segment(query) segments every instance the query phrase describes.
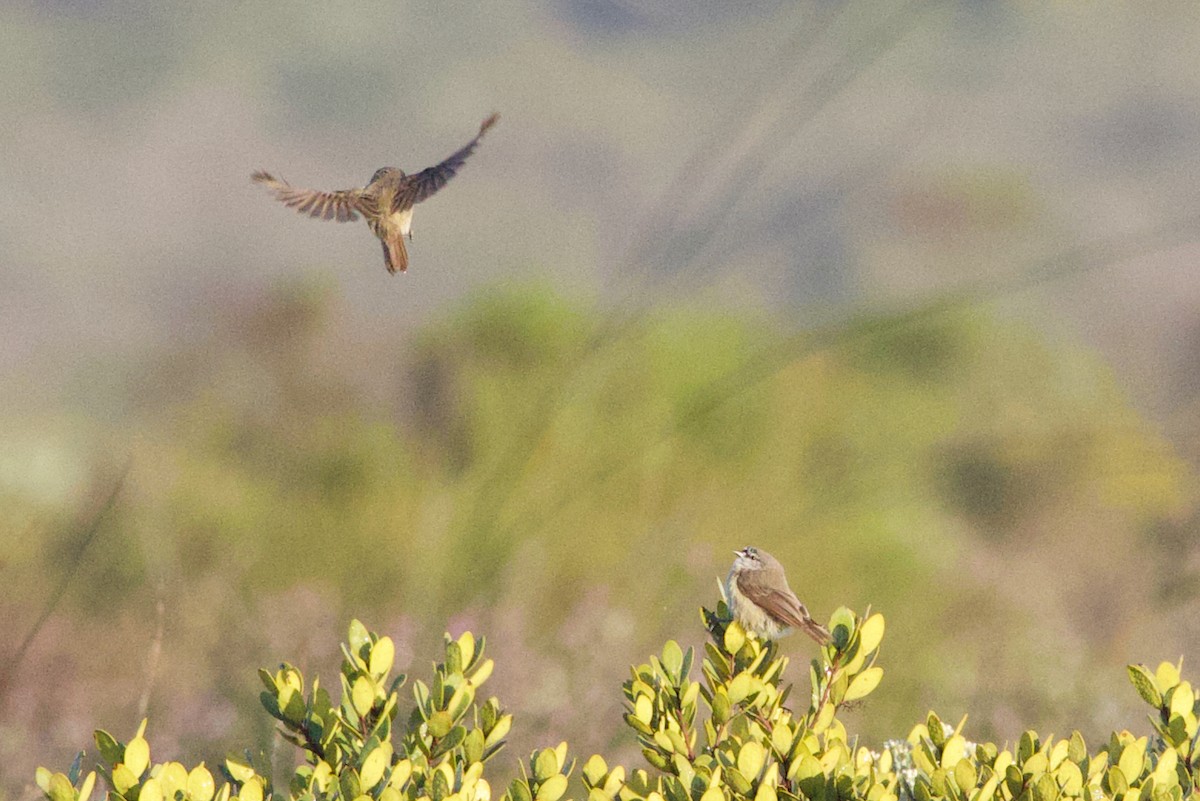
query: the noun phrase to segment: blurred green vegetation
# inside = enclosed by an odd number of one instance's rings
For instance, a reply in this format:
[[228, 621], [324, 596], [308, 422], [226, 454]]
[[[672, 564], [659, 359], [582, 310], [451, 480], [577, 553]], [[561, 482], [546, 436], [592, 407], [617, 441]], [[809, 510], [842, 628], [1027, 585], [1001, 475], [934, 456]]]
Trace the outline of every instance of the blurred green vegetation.
[[[1192, 475], [1147, 422], [1132, 409], [1101, 362], [1072, 343], [1051, 342], [1025, 324], [980, 306], [860, 320], [831, 335], [696, 306], [661, 307], [628, 326], [611, 326], [604, 313], [535, 284], [484, 291], [411, 338], [355, 343], [356, 360], [330, 345], [351, 314], [325, 284], [299, 282], [226, 315], [211, 337], [127, 371], [102, 404], [90, 394], [74, 415], [12, 419], [0, 477], [6, 620], [0, 654], [12, 653], [69, 563], [78, 527], [72, 523], [90, 471], [132, 454], [128, 484], [62, 603], [0, 697], [0, 755], [12, 768], [10, 792], [32, 774], [34, 758], [49, 763], [82, 747], [91, 728], [132, 729], [143, 697], [166, 744], [202, 757], [234, 740], [268, 745], [271, 730], [245, 712], [258, 702], [251, 670], [287, 655], [303, 668], [325, 670], [344, 617], [370, 617], [396, 642], [398, 670], [442, 636], [470, 627], [493, 634], [497, 690], [528, 723], [514, 741], [521, 750], [548, 737], [567, 738], [583, 751], [634, 747], [619, 731], [622, 667], [664, 639], [694, 630], [695, 607], [711, 600], [737, 546], [756, 543], [780, 555], [796, 590], [819, 618], [843, 603], [885, 610], [890, 622], [889, 687], [873, 696], [862, 733], [876, 741], [900, 734], [932, 704], [952, 718], [970, 710], [979, 735], [1003, 739], [1065, 717], [1091, 736], [1134, 707], [1111, 706], [1131, 647], [1146, 661], [1184, 650], [1188, 642], [1155, 588], [1182, 586], [1170, 539], [1153, 536], [1190, 514]], [[35, 451], [59, 466], [40, 474], [13, 468]], [[546, 666], [535, 678], [523, 674], [533, 659]], [[160, 600], [164, 636], [155, 645]]]

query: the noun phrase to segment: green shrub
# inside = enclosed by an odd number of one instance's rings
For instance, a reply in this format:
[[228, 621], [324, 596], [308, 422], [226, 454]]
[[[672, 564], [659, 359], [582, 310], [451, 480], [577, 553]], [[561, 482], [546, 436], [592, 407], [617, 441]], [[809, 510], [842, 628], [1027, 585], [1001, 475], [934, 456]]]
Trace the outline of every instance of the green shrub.
[[[1060, 740], [1025, 731], [1014, 749], [966, 740], [962, 721], [952, 728], [932, 713], [903, 740], [890, 741], [877, 751], [860, 745], [838, 718], [839, 711], [861, 703], [879, 684], [884, 671], [875, 664], [886, 626], [880, 614], [861, 616], [841, 607], [830, 620], [832, 640], [810, 664], [807, 700], [792, 699], [793, 685], [783, 680], [789, 662], [776, 645], [747, 635], [721, 602], [715, 611], [701, 610], [709, 638], [695, 678], [695, 652], [670, 641], [625, 681], [626, 721], [640, 744], [648, 767], [628, 771], [593, 755], [581, 769], [587, 801], [1053, 801], [1065, 800], [1178, 801], [1196, 794], [1200, 772], [1197, 695], [1175, 664], [1162, 663], [1155, 672], [1133, 665], [1128, 673], [1138, 693], [1152, 708], [1153, 737], [1116, 732], [1095, 752], [1089, 751], [1078, 731]], [[283, 789], [272, 786], [269, 769], [251, 755], [227, 759], [218, 771], [225, 780], [218, 790], [213, 773], [203, 764], [189, 770], [177, 762], [153, 763], [144, 720], [133, 738], [123, 743], [97, 730], [98, 769], [82, 777], [82, 752], [66, 775], [38, 768], [36, 781], [50, 801], [89, 801], [98, 773], [109, 788], [107, 801], [260, 801], [277, 797], [300, 801], [492, 801], [484, 767], [503, 746], [513, 720], [494, 697], [481, 702], [478, 693], [493, 671], [481, 638], [445, 636], [445, 654], [429, 682], [413, 682], [411, 711], [400, 719], [402, 675], [392, 676], [394, 644], [352, 621], [345, 646], [337, 701], [317, 679], [309, 687], [298, 669], [285, 663], [276, 672], [261, 670], [263, 707], [280, 723], [280, 735], [300, 749], [304, 760]], [[503, 801], [560, 801], [576, 764], [564, 743], [532, 753], [502, 797]]]

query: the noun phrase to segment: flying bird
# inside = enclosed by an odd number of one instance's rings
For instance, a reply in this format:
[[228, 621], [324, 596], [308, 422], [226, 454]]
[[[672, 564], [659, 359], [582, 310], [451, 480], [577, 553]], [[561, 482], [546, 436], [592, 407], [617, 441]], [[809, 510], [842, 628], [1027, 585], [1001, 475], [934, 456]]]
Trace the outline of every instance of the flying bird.
[[438, 191], [455, 175], [475, 149], [482, 137], [499, 119], [499, 114], [491, 114], [481, 125], [478, 133], [470, 142], [437, 165], [409, 175], [397, 167], [383, 167], [377, 170], [365, 187], [330, 192], [293, 187], [285, 181], [261, 170], [252, 173], [252, 181], [263, 184], [283, 204], [311, 217], [340, 222], [354, 221], [361, 214], [381, 242], [388, 273], [405, 272], [408, 266], [408, 256], [403, 237], [411, 238], [413, 207]]

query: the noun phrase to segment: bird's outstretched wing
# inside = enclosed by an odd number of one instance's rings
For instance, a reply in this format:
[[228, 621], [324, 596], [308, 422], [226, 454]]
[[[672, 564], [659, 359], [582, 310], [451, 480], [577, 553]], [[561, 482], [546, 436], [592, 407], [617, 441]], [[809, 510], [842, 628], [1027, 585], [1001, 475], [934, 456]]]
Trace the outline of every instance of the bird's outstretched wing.
[[757, 579], [755, 574], [766, 571], [743, 571], [738, 575], [737, 585], [742, 594], [777, 620], [789, 626], [803, 631], [819, 643], [824, 644], [830, 642], [830, 635], [827, 629], [813, 619], [805, 606], [790, 589], [781, 590]]
[[252, 180], [267, 187], [276, 199], [299, 212], [314, 218], [344, 222], [357, 220], [357, 213], [364, 213], [364, 196], [362, 188], [329, 192], [293, 187], [284, 180], [276, 178], [267, 172], [260, 170], [252, 173]]
[[394, 197], [392, 204], [393, 212], [402, 211], [426, 199], [443, 187], [456, 173], [474, 151], [482, 137], [499, 119], [499, 113], [492, 113], [481, 125], [478, 134], [469, 143], [434, 167], [427, 168], [406, 178]]

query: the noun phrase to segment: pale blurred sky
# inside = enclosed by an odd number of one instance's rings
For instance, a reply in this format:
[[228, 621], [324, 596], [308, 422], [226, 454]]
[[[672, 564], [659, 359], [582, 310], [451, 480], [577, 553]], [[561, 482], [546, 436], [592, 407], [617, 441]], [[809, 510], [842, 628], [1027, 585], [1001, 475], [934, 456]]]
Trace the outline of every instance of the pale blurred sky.
[[[125, 2], [9, 2], [0, 12], [0, 253], [0, 368], [45, 387], [98, 360], [122, 362], [205, 334], [227, 309], [294, 275], [332, 279], [365, 331], [410, 330], [475, 286], [536, 278], [606, 302], [697, 297], [785, 314], [800, 325], [849, 309], [926, 296], [979, 278], [1011, 276], [1076, 245], [1135, 235], [1200, 213], [1200, 8], [1195, 3], [1051, 5], [976, 3], [741, 3], [591, 1], [415, 4], [153, 3]], [[1196, 254], [1184, 235], [1181, 246], [1013, 296], [1014, 311], [1106, 348], [1150, 407], [1196, 383]], [[253, 168], [271, 169], [296, 184], [329, 189], [360, 185], [384, 163], [419, 170], [457, 149], [493, 109], [504, 118], [449, 188], [417, 209], [409, 275], [390, 278], [367, 227], [308, 221], [273, 202], [247, 179]]]

